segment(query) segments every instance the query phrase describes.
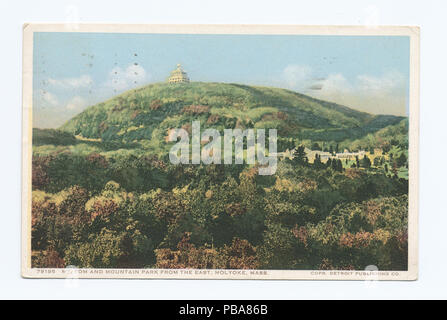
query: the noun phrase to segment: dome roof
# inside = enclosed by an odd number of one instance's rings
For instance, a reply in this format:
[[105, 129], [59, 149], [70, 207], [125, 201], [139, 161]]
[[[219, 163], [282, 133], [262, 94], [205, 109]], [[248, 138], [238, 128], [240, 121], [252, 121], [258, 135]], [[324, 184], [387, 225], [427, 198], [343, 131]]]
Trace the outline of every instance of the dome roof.
[[169, 79], [168, 77], [168, 82], [171, 83], [185, 82], [189, 82], [189, 79], [187, 74], [183, 69], [180, 64], [177, 64], [177, 68], [171, 72]]

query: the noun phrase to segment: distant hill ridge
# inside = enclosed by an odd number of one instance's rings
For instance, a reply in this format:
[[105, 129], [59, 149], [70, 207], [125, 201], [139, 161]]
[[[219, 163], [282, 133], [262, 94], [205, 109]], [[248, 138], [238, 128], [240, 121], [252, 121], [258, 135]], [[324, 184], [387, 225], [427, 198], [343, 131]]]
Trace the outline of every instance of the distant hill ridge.
[[385, 115], [374, 115], [352, 109], [338, 104], [320, 100], [289, 90], [278, 88], [243, 85], [242, 84], [193, 82], [179, 84], [157, 83], [128, 91], [104, 102], [91, 106], [61, 126], [61, 130], [87, 138], [109, 141], [134, 142], [145, 140], [163, 140], [168, 129], [182, 127], [188, 129], [193, 120], [200, 120], [203, 127], [211, 127], [222, 130], [226, 128], [277, 128], [279, 137], [331, 141], [341, 141], [347, 139], [355, 139], [401, 121], [404, 117]]

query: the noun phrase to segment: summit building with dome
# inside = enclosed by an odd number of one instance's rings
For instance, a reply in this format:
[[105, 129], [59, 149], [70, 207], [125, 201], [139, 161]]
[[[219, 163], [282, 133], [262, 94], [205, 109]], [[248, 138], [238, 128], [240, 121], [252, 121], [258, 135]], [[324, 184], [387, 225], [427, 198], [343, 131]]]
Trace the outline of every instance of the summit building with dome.
[[167, 80], [168, 83], [188, 83], [191, 81], [190, 80], [186, 72], [185, 72], [180, 64], [177, 64], [177, 68], [171, 72], [170, 76]]

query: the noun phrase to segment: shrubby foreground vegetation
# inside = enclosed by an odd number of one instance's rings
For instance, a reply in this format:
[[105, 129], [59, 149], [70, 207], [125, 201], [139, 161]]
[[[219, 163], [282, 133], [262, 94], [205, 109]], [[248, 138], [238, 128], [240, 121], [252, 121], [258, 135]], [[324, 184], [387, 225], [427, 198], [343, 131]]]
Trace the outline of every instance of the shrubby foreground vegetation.
[[329, 167], [300, 164], [290, 160], [280, 161], [277, 173], [273, 176], [258, 176], [256, 167], [214, 165], [206, 166], [174, 166], [159, 159], [132, 156], [113, 162], [100, 155], [90, 155], [81, 161], [78, 157], [61, 153], [56, 156], [35, 157], [33, 175], [32, 229], [33, 265], [43, 267], [61, 267], [69, 265], [89, 267], [229, 268], [308, 269], [322, 268], [341, 269], [361, 269], [373, 263], [381, 269], [405, 270], [407, 262], [407, 180], [389, 177], [383, 172], [370, 172], [363, 168], [345, 168], [340, 172]]
[[[240, 269], [363, 269], [369, 265], [376, 265], [381, 270], [407, 270], [408, 181], [405, 173], [408, 166], [408, 125], [406, 120], [376, 117], [279, 89], [262, 89], [236, 85], [192, 85], [190, 89], [161, 85], [151, 89], [144, 88], [90, 108], [62, 127], [63, 131], [34, 129], [33, 134], [32, 267], [64, 267], [69, 266], [101, 268], [217, 268]], [[279, 160], [276, 175], [259, 177], [256, 166], [238, 165], [171, 165], [166, 152], [170, 145], [164, 141], [165, 130], [175, 127], [187, 127], [193, 118], [201, 120], [204, 126], [259, 127], [272, 123], [283, 133], [278, 150], [297, 147], [297, 158]], [[319, 159], [307, 159], [302, 152], [304, 146], [316, 149], [334, 149], [368, 150], [368, 156], [363, 159], [323, 162]], [[330, 129], [339, 132], [333, 135], [325, 134]]]

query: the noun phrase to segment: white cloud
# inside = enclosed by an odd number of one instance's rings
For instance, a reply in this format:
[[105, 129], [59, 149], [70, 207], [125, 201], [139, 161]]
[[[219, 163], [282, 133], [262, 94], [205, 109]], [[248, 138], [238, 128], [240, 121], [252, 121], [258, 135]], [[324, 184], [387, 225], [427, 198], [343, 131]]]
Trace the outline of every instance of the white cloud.
[[355, 90], [353, 87], [341, 73], [336, 73], [338, 74], [331, 74], [324, 79], [320, 80], [319, 82], [321, 86], [320, 93], [320, 94], [324, 94], [329, 95], [343, 93], [341, 94], [345, 94], [349, 92], [354, 92]]
[[67, 103], [65, 108], [70, 111], [78, 112], [81, 111], [88, 105], [86, 100], [79, 96], [75, 96]]
[[352, 80], [348, 80], [342, 73], [332, 73], [323, 78], [319, 78], [316, 74], [310, 67], [294, 65], [289, 65], [283, 71], [283, 80], [289, 88], [322, 99], [338, 103], [353, 108], [375, 114], [383, 114], [406, 115], [406, 92], [405, 77], [400, 73], [396, 71], [391, 71], [380, 76], [374, 76], [366, 74], [359, 75]]
[[48, 83], [53, 86], [57, 87], [66, 88], [84, 88], [89, 86], [93, 84], [93, 82], [92, 78], [88, 75], [81, 75], [80, 77], [74, 78], [53, 79], [53, 78], [48, 79]]
[[40, 90], [40, 96], [42, 99], [42, 105], [45, 107], [54, 107], [58, 105], [59, 103], [58, 97], [48, 91]]
[[135, 65], [133, 64], [124, 69], [120, 67], [116, 67], [111, 70], [108, 78], [105, 85], [108, 87], [112, 88], [116, 91], [121, 91], [137, 86], [142, 85], [146, 80], [147, 82], [148, 75], [144, 68], [139, 65]]
[[349, 82], [341, 75], [330, 75], [323, 81], [321, 90], [315, 93], [316, 97], [336, 102], [359, 110], [377, 114], [383, 114], [406, 115], [406, 89], [404, 77], [400, 73], [394, 72], [390, 72], [380, 76], [362, 75], [357, 76], [353, 81]]
[[33, 126], [40, 128], [57, 128], [75, 115], [79, 113], [85, 109], [90, 103], [80, 96], [75, 96], [65, 102], [59, 102], [55, 96], [47, 93], [46, 95], [50, 102], [40, 103], [37, 110], [33, 114]]
[[288, 86], [297, 90], [304, 89], [311, 79], [312, 75], [312, 70], [310, 67], [301, 65], [288, 65], [283, 71], [283, 76]]
[[401, 88], [405, 85], [405, 80], [401, 73], [395, 72], [389, 72], [380, 77], [374, 77], [366, 75], [361, 75], [357, 77], [359, 84], [359, 89], [366, 92], [387, 93], [392, 93], [396, 89]]

